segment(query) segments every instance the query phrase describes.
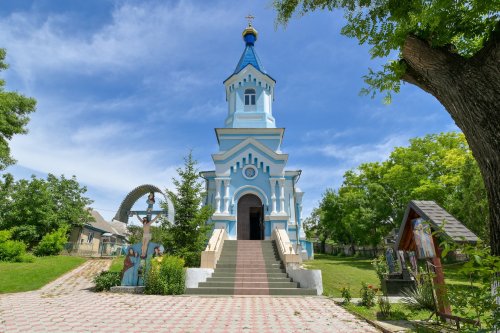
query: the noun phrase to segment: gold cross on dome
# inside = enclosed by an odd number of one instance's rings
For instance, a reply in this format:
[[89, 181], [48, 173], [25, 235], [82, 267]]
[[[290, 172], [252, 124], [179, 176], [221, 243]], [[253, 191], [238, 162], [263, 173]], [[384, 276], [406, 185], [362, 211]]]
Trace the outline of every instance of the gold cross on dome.
[[248, 21], [248, 25], [251, 26], [252, 26], [252, 22], [255, 17], [250, 14], [245, 17]]

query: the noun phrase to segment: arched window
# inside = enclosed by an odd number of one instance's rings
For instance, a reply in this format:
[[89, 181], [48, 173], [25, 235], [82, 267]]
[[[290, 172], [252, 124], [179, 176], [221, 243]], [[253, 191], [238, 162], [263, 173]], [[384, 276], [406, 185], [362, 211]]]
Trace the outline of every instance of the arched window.
[[244, 94], [245, 98], [245, 105], [255, 105], [256, 94], [255, 89], [246, 89]]

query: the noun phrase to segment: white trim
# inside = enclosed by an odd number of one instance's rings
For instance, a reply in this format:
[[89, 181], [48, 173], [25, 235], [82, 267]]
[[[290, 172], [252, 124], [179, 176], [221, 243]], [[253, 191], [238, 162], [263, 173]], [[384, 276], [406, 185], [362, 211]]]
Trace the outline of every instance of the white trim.
[[212, 216], [212, 220], [217, 221], [235, 221], [235, 217], [234, 215], [226, 214], [221, 214], [223, 213], [218, 214], [214, 213]]
[[213, 161], [218, 161], [225, 160], [231, 157], [236, 153], [243, 149], [246, 145], [252, 144], [262, 151], [265, 154], [271, 157], [276, 160], [288, 161], [288, 154], [279, 154], [269, 148], [258, 141], [251, 137], [244, 140], [227, 151], [223, 153], [219, 154], [212, 154]]
[[238, 200], [244, 195], [247, 194], [252, 194], [256, 195], [260, 199], [263, 204], [268, 205], [269, 201], [267, 196], [263, 190], [255, 186], [249, 185], [245, 185], [235, 190], [233, 194], [232, 201], [231, 203], [234, 205], [236, 201], [235, 199], [239, 193]]
[[[224, 140], [243, 140], [247, 138], [249, 136], [247, 135], [243, 135], [239, 136], [225, 137], [221, 138]], [[253, 136], [251, 137], [255, 139], [270, 140], [279, 140], [279, 138], [278, 137], [268, 136]]]
[[[258, 170], [254, 165], [250, 164], [248, 165], [247, 165], [243, 168], [242, 173], [243, 177], [248, 180], [252, 180], [256, 178], [258, 175]], [[253, 177], [248, 177], [246, 174], [246, 170], [248, 169], [253, 169], [254, 171], [255, 172]]]
[[269, 215], [269, 219], [271, 222], [276, 221], [284, 221], [289, 220], [289, 216], [287, 215]]

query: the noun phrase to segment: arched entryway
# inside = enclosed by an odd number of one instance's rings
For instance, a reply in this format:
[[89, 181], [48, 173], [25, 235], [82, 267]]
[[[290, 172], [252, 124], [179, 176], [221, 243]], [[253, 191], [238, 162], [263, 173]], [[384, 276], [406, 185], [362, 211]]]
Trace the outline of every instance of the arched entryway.
[[237, 240], [260, 240], [264, 239], [264, 221], [263, 206], [259, 197], [253, 194], [245, 194], [238, 200], [237, 213]]

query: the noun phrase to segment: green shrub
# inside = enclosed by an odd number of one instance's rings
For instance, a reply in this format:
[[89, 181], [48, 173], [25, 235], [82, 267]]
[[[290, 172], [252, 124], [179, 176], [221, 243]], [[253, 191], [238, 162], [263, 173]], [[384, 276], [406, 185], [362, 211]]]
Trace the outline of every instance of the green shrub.
[[7, 240], [0, 243], [0, 261], [18, 262], [22, 262], [23, 258], [26, 254], [26, 246], [23, 242], [11, 240]]
[[185, 261], [181, 258], [174, 256], [165, 256], [161, 257], [158, 257], [151, 260], [145, 279], [145, 293], [149, 294], [168, 295], [183, 294], [185, 285], [185, 271], [184, 267]]
[[44, 256], [57, 255], [63, 250], [65, 245], [67, 242], [67, 235], [68, 227], [64, 226], [51, 233], [44, 235], [40, 242], [34, 251], [35, 255], [40, 256]]
[[121, 283], [120, 272], [116, 272], [104, 271], [97, 275], [94, 279], [95, 287], [95, 291], [98, 292], [105, 291], [109, 291], [111, 287], [120, 285]]
[[192, 251], [183, 251], [179, 256], [184, 259], [185, 265], [187, 267], [199, 267], [201, 262], [201, 251], [194, 252]]
[[435, 304], [432, 285], [430, 281], [426, 280], [424, 283], [418, 284], [415, 288], [408, 290], [403, 291], [402, 293], [404, 296], [401, 301], [406, 304], [410, 308], [416, 310], [426, 309], [431, 311], [435, 311]]
[[364, 281], [362, 284], [362, 288], [360, 289], [361, 301], [361, 305], [362, 305], [369, 308], [370, 307], [374, 306], [375, 292], [375, 291], [372, 286], [367, 284]]
[[12, 233], [12, 239], [15, 240], [24, 242], [30, 249], [34, 247], [40, 238], [40, 236], [37, 231], [36, 227], [33, 225], [19, 225], [21, 226], [17, 226], [10, 229]]
[[384, 255], [382, 254], [376, 258], [372, 261], [372, 265], [374, 268], [378, 278], [379, 278], [381, 285], [382, 281], [387, 273], [389, 273], [389, 270], [387, 262]]
[[30, 263], [34, 262], [36, 257], [33, 254], [29, 253], [25, 253], [20, 256], [20, 262]]
[[12, 231], [10, 230], [0, 230], [0, 243], [2, 243], [6, 241], [11, 239], [12, 235]]
[[379, 296], [378, 300], [378, 304], [381, 315], [385, 318], [389, 318], [391, 314], [391, 305], [387, 296]]
[[344, 286], [341, 290], [341, 294], [343, 298], [343, 303], [345, 304], [349, 304], [352, 298], [351, 291], [349, 286], [345, 287]]
[[10, 230], [2, 230], [0, 233], [0, 261], [17, 262], [32, 262], [33, 260], [31, 255], [26, 254], [26, 246], [23, 242], [17, 241], [11, 239], [12, 233]]

